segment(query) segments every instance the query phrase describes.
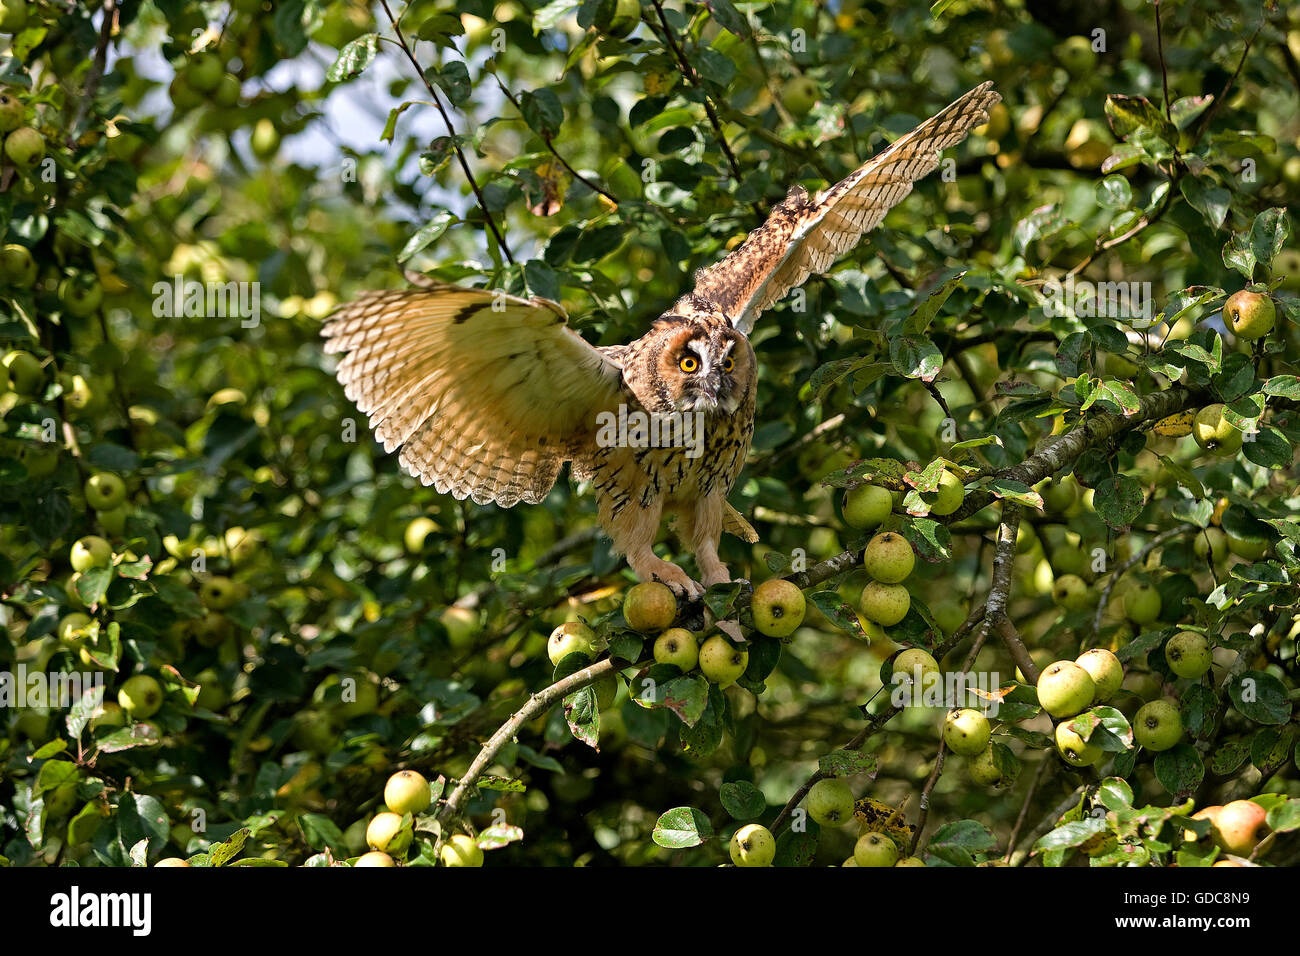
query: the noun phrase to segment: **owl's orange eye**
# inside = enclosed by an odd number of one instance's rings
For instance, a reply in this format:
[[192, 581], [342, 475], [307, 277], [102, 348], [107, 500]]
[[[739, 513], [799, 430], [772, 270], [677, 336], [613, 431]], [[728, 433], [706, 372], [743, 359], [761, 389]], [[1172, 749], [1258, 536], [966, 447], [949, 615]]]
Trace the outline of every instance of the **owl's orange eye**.
[[729, 373], [733, 371], [735, 367], [735, 361], [728, 355], [723, 364], [723, 372]]
[[690, 374], [695, 372], [699, 369], [700, 363], [695, 357], [687, 355], [680, 358], [679, 367], [683, 372]]

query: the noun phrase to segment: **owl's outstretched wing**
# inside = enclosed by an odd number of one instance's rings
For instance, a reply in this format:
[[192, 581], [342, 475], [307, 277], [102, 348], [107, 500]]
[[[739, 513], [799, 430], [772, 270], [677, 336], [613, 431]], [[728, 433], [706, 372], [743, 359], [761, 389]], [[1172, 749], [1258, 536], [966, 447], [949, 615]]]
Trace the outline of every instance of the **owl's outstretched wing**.
[[622, 370], [614, 349], [596, 349], [565, 325], [566, 316], [559, 304], [541, 299], [523, 299], [488, 290], [435, 285], [427, 289], [368, 292], [339, 309], [322, 328], [326, 352], [345, 353], [335, 373], [388, 452], [400, 446], [399, 462], [414, 477], [458, 498], [507, 506], [541, 501], [555, 482], [563, 463], [593, 439], [598, 411], [616, 409], [622, 398]]
[[915, 182], [939, 166], [939, 152], [963, 140], [971, 129], [988, 122], [988, 112], [1001, 98], [986, 81], [896, 141], [837, 184], [809, 198], [803, 187], [794, 187], [761, 227], [750, 233], [742, 245], [716, 265], [698, 272], [694, 291], [729, 315], [737, 329], [749, 333], [759, 313], [814, 274], [824, 273], [836, 258], [856, 245], [863, 235], [878, 225], [888, 211], [909, 194]]

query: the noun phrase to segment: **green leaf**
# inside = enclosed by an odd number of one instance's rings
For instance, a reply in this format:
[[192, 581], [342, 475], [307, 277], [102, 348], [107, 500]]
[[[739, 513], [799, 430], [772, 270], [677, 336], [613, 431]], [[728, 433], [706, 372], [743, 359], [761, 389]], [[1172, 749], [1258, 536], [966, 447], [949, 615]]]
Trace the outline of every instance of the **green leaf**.
[[652, 833], [652, 839], [657, 845], [670, 849], [683, 849], [699, 845], [713, 836], [713, 830], [707, 817], [699, 810], [689, 807], [679, 807], [662, 814], [659, 818]]
[[564, 121], [564, 110], [557, 95], [551, 89], [541, 88], [533, 92], [526, 91], [519, 96], [521, 112], [528, 126], [545, 139], [549, 139], [557, 135]]
[[452, 105], [460, 108], [468, 103], [472, 90], [472, 86], [466, 65], [458, 60], [452, 60], [439, 69], [425, 71], [432, 81], [445, 92]]
[[1300, 401], [1300, 377], [1288, 374], [1271, 376], [1263, 385], [1263, 391], [1266, 395], [1275, 396], [1295, 401]]
[[1154, 763], [1155, 776], [1162, 786], [1172, 794], [1188, 794], [1195, 790], [1204, 778], [1205, 769], [1200, 755], [1194, 747], [1187, 743], [1181, 743], [1157, 754]]
[[337, 82], [353, 78], [365, 70], [376, 56], [379, 38], [377, 33], [367, 33], [347, 43], [339, 52], [334, 62], [326, 72], [326, 79], [331, 82]]
[[905, 335], [918, 336], [926, 331], [942, 307], [952, 294], [961, 284], [966, 272], [962, 271], [953, 276], [932, 292], [903, 322], [902, 329]]
[[211, 847], [208, 852], [211, 866], [218, 867], [225, 865], [240, 853], [252, 832], [248, 827], [238, 829], [224, 841]]
[[964, 819], [941, 825], [933, 834], [926, 846], [926, 852], [956, 866], [975, 866], [977, 855], [987, 855], [998, 849], [997, 841], [985, 825], [974, 820]]
[[837, 591], [821, 590], [810, 593], [807, 597], [833, 624], [853, 636], [863, 640], [868, 639], [853, 608], [848, 605]]
[[997, 498], [1011, 501], [1035, 509], [1043, 509], [1043, 500], [1040, 494], [1022, 482], [1009, 479], [997, 479], [989, 483], [988, 488]]
[[837, 777], [849, 776], [866, 773], [874, 777], [878, 769], [876, 756], [855, 750], [839, 749], [824, 755], [819, 759], [819, 770], [828, 776]]
[[929, 382], [933, 381], [943, 364], [943, 356], [939, 349], [927, 338], [921, 336], [904, 335], [891, 338], [889, 343], [891, 360], [896, 370], [903, 376]]
[[1231, 194], [1227, 189], [1213, 184], [1206, 178], [1186, 176], [1180, 182], [1180, 189], [1187, 202], [1216, 230], [1220, 228], [1225, 220], [1230, 206]]
[[1283, 207], [1272, 207], [1257, 214], [1252, 224], [1249, 240], [1254, 260], [1268, 268], [1285, 244], [1290, 232], [1287, 210]]
[[711, 15], [724, 29], [742, 38], [748, 38], [751, 33], [748, 22], [732, 3], [731, 0], [704, 0], [704, 6], [709, 9]]
[[767, 808], [766, 799], [761, 791], [751, 783], [744, 781], [724, 783], [720, 789], [720, 801], [723, 808], [734, 820], [756, 820]]
[[1125, 176], [1116, 174], [1108, 176], [1098, 183], [1095, 188], [1096, 198], [1099, 204], [1111, 208], [1121, 209], [1126, 208], [1132, 203], [1132, 192], [1128, 180]]
[[449, 211], [441, 210], [435, 212], [429, 221], [410, 237], [399, 253], [397, 259], [398, 263], [405, 263], [442, 236], [450, 225], [457, 221], [457, 217]]
[[1268, 725], [1281, 725], [1289, 721], [1292, 711], [1292, 705], [1287, 688], [1278, 678], [1265, 671], [1249, 670], [1236, 677], [1228, 686], [1228, 694], [1234, 708], [1245, 717], [1258, 723]]
[[1081, 410], [1086, 410], [1100, 401], [1116, 406], [1117, 410], [1125, 416], [1130, 416], [1138, 412], [1140, 401], [1132, 388], [1122, 382], [1113, 380], [1092, 380], [1096, 383], [1090, 390], [1086, 400], [1081, 404]]
[[1289, 832], [1300, 829], [1300, 799], [1293, 798], [1271, 808], [1268, 812], [1266, 822], [1269, 829], [1275, 832]]
[[1135, 478], [1124, 474], [1119, 474], [1106, 479], [1097, 485], [1094, 492], [1094, 508], [1097, 514], [1107, 525], [1118, 531], [1126, 530], [1140, 514], [1145, 504], [1145, 500], [1141, 485]]

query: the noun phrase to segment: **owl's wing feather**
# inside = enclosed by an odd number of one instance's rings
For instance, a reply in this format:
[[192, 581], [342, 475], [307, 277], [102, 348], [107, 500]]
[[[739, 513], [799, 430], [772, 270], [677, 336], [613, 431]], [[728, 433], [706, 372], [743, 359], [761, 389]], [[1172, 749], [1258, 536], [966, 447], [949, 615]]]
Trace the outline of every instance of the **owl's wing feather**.
[[909, 195], [914, 183], [938, 167], [940, 151], [962, 141], [971, 129], [988, 122], [988, 112], [1001, 98], [989, 81], [970, 91], [896, 141], [837, 184], [809, 198], [805, 190], [796, 186], [774, 209], [768, 220], [746, 238], [745, 242], [721, 262], [696, 274], [695, 294], [711, 301], [729, 315], [737, 329], [749, 333], [759, 313], [814, 274], [823, 274], [839, 256], [856, 245], [865, 233], [875, 228], [889, 210]]
[[616, 409], [623, 397], [618, 350], [594, 348], [567, 326], [564, 310], [555, 302], [440, 284], [427, 289], [366, 292], [334, 314], [322, 329], [327, 352], [344, 353], [335, 373], [388, 452], [401, 446], [399, 461], [406, 471], [439, 491], [482, 504], [493, 501], [503, 506], [540, 501], [555, 483], [562, 465], [592, 441], [598, 411]]

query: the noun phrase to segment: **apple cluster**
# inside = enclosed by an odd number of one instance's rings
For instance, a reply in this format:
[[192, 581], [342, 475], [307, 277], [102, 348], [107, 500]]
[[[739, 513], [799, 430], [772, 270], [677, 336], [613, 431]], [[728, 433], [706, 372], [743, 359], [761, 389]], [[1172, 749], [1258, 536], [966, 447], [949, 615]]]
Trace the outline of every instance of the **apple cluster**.
[[869, 620], [883, 627], [897, 625], [907, 614], [911, 605], [911, 597], [903, 583], [912, 572], [915, 564], [915, 556], [910, 542], [899, 533], [886, 531], [875, 534], [864, 551], [863, 566], [873, 580], [863, 588], [860, 600], [861, 612]]

